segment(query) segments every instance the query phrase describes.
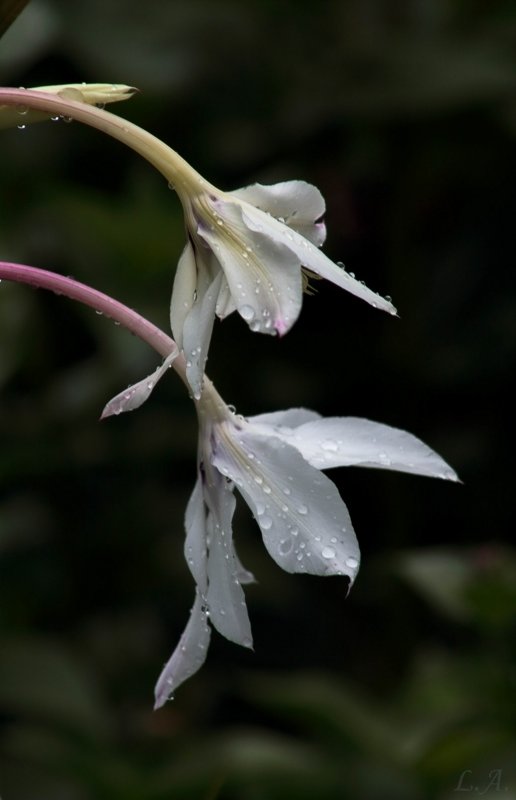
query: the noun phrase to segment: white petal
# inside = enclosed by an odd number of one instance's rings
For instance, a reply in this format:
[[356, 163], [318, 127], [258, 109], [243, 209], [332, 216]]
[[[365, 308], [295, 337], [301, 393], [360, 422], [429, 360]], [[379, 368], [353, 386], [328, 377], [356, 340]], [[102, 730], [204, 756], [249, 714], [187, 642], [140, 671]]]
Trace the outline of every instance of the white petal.
[[233, 642], [248, 647], [252, 647], [252, 634], [243, 591], [238, 580], [239, 564], [236, 563], [232, 542], [232, 520], [236, 503], [232, 489], [228, 487], [224, 479], [221, 479], [219, 487], [208, 489], [208, 501], [211, 508], [208, 522], [209, 532], [208, 563], [208, 587], [206, 598], [212, 623], [220, 633]]
[[207, 540], [206, 517], [207, 511], [204, 501], [202, 480], [199, 476], [196, 482], [194, 490], [189, 500], [185, 515], [185, 524], [186, 536], [184, 550], [187, 563], [200, 592], [204, 596], [207, 590]]
[[[235, 202], [217, 200], [213, 202], [214, 212], [224, 224], [214, 230], [209, 226], [199, 226], [198, 234], [211, 248], [222, 268], [237, 310], [253, 331], [282, 335], [288, 331], [299, 315], [302, 299], [302, 282], [298, 259], [287, 247], [274, 241], [266, 231], [250, 230], [242, 220], [242, 206]], [[267, 220], [273, 221], [272, 217], [264, 215]]]
[[236, 577], [239, 583], [243, 585], [254, 583], [257, 581], [253, 573], [245, 568], [242, 564], [233, 546], [233, 549], [236, 567]]
[[302, 424], [322, 418], [317, 412], [302, 408], [294, 408], [289, 410], [259, 414], [247, 418], [249, 423], [261, 425], [267, 425], [274, 429], [280, 429], [284, 427], [292, 429], [296, 428]]
[[396, 314], [396, 310], [391, 302], [372, 291], [349, 274], [342, 268], [334, 263], [320, 250], [300, 234], [254, 207], [247, 205], [242, 210], [243, 220], [251, 231], [265, 231], [279, 245], [284, 243], [296, 256], [300, 264], [308, 268], [317, 274], [369, 303], [374, 307], [384, 310], [392, 314]]
[[195, 601], [191, 611], [189, 620], [177, 646], [170, 659], [165, 666], [157, 682], [155, 689], [155, 709], [160, 708], [171, 696], [178, 686], [194, 674], [201, 667], [205, 660], [210, 639], [210, 629], [207, 622], [207, 616], [200, 596], [197, 592]]
[[182, 347], [183, 337], [183, 328], [185, 320], [193, 305], [195, 296], [197, 281], [197, 268], [194, 250], [190, 240], [182, 252], [177, 267], [173, 287], [170, 310], [170, 319], [171, 327], [175, 340], [180, 348]]
[[199, 399], [201, 395], [204, 373], [215, 317], [215, 308], [220, 289], [220, 285], [223, 273], [219, 272], [208, 287], [203, 292], [199, 287], [199, 294], [184, 322], [183, 331], [183, 349], [186, 360], [186, 375], [195, 398]]
[[365, 419], [352, 417], [322, 419], [302, 425], [284, 439], [297, 448], [306, 460], [314, 466], [323, 469], [340, 466], [360, 466], [387, 469], [457, 481], [458, 477], [442, 458], [419, 439], [405, 431]]
[[118, 415], [124, 412], [135, 410], [139, 407], [147, 400], [157, 383], [170, 367], [178, 354], [177, 347], [170, 355], [165, 358], [162, 364], [155, 371], [145, 378], [121, 392], [111, 399], [104, 408], [101, 415], [101, 420], [113, 415]]
[[220, 471], [232, 479], [252, 510], [261, 529], [265, 545], [275, 561], [288, 572], [303, 572], [320, 575], [345, 574], [353, 582], [358, 570], [360, 557], [358, 544], [347, 509], [333, 483], [325, 476], [305, 461], [298, 451], [274, 436], [265, 437], [243, 429], [240, 433], [236, 430], [219, 437], [212, 461]]
[[217, 301], [216, 308], [216, 313], [219, 318], [223, 319], [236, 310], [236, 305], [231, 293], [225, 276], [222, 277], [221, 287]]
[[293, 180], [272, 185], [255, 184], [229, 193], [230, 195], [250, 204], [273, 216], [308, 239], [317, 246], [322, 246], [326, 236], [326, 229], [323, 222], [318, 222], [325, 212], [325, 201], [319, 190], [314, 186], [306, 182]]

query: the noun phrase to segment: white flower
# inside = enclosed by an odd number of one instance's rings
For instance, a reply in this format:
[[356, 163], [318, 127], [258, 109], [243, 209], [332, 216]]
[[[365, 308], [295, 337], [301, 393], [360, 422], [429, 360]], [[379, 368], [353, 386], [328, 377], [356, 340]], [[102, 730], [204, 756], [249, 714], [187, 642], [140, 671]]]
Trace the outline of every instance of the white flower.
[[189, 241], [180, 258], [174, 282], [171, 305], [171, 324], [173, 333], [187, 360], [187, 376], [195, 397], [200, 397], [205, 364], [215, 315], [222, 319], [236, 310], [254, 331], [282, 336], [292, 327], [301, 310], [303, 287], [307, 283], [302, 268], [343, 288], [374, 306], [394, 314], [395, 310], [390, 301], [376, 294], [329, 259], [319, 248], [324, 242], [326, 231], [321, 219], [325, 209], [324, 199], [316, 187], [301, 181], [290, 181], [270, 186], [255, 185], [226, 194], [208, 185], [194, 191], [190, 184], [188, 192], [177, 187], [184, 207]]
[[334, 484], [320, 470], [324, 468], [352, 465], [391, 469], [457, 481], [457, 475], [437, 454], [415, 437], [401, 430], [359, 418], [322, 418], [316, 413], [303, 409], [294, 409], [245, 419], [232, 413], [208, 383], [198, 408], [200, 421], [199, 476], [185, 515], [186, 538], [185, 555], [196, 584], [196, 597], [188, 624], [177, 648], [163, 670], [156, 687], [156, 708], [160, 707], [183, 681], [194, 673], [204, 662], [210, 635], [208, 621], [227, 638], [245, 646], [251, 646], [251, 633], [241, 584], [253, 579], [243, 568], [235, 555], [232, 539], [232, 521], [235, 505], [233, 490], [235, 486], [250, 507], [260, 528], [265, 546], [274, 560], [286, 571], [323, 575], [346, 575], [352, 585], [358, 571], [360, 560], [359, 547], [347, 509]]

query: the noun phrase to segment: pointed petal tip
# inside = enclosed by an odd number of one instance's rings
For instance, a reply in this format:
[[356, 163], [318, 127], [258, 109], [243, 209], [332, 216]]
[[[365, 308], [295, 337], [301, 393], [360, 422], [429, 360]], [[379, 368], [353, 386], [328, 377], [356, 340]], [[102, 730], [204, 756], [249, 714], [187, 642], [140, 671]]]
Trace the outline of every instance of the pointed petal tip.
[[153, 710], [156, 711], [163, 707], [166, 704], [167, 700], [172, 700], [174, 696], [168, 696], [160, 693], [156, 695]]
[[459, 477], [455, 471], [450, 468], [438, 476], [439, 477], [444, 480], [447, 480], [451, 482], [461, 484], [459, 485], [464, 485], [464, 483]]

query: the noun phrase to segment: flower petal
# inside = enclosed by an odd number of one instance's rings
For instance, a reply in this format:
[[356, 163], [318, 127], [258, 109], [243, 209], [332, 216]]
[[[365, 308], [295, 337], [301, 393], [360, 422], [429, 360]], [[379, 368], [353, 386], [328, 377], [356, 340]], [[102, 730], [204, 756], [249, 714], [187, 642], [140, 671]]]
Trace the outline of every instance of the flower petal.
[[203, 291], [198, 287], [198, 296], [184, 322], [183, 331], [183, 349], [186, 360], [186, 375], [195, 399], [199, 399], [201, 395], [204, 373], [215, 317], [215, 308], [220, 289], [222, 274], [220, 270], [208, 287]]
[[170, 355], [165, 358], [162, 364], [155, 371], [145, 378], [121, 392], [111, 399], [106, 405], [103, 410], [100, 418], [104, 419], [112, 415], [118, 415], [124, 412], [135, 410], [139, 407], [147, 400], [157, 383], [165, 373], [171, 366], [178, 354], [177, 347]]
[[317, 246], [322, 246], [326, 237], [326, 229], [323, 222], [318, 222], [325, 212], [325, 201], [319, 190], [314, 186], [303, 181], [294, 180], [270, 185], [255, 184], [229, 193], [229, 195], [250, 204], [271, 215], [299, 233]]
[[[208, 225], [199, 225], [198, 234], [211, 248], [223, 270], [234, 302], [239, 313], [253, 331], [269, 334], [283, 335], [294, 323], [301, 309], [302, 295], [302, 282], [298, 259], [286, 246], [273, 240], [266, 231], [250, 230], [242, 220], [242, 206], [237, 203], [217, 199], [213, 201], [213, 212], [223, 224], [215, 229]], [[264, 215], [267, 220], [273, 221], [272, 217]]]
[[252, 510], [261, 529], [265, 545], [273, 559], [288, 572], [303, 572], [320, 575], [346, 574], [353, 584], [357, 572], [360, 558], [358, 544], [347, 509], [333, 483], [325, 476], [307, 463], [297, 450], [274, 436], [261, 436], [247, 429], [230, 431], [226, 428], [218, 438], [218, 446], [213, 455], [213, 463], [222, 474], [232, 479]]
[[210, 640], [211, 631], [207, 622], [207, 615], [201, 597], [197, 592], [187, 625], [174, 652], [162, 671], [155, 688], [155, 709], [160, 708], [171, 697], [178, 686], [194, 674], [202, 665], [205, 661]]
[[365, 419], [352, 417], [320, 419], [301, 425], [290, 435], [286, 435], [285, 440], [297, 448], [304, 458], [313, 466], [323, 469], [340, 466], [359, 466], [388, 469], [421, 475], [459, 481], [457, 475], [442, 458], [419, 439], [405, 431]]
[[186, 535], [184, 548], [185, 558], [199, 590], [204, 597], [207, 590], [207, 548], [206, 509], [204, 501], [202, 479], [198, 477], [192, 494], [187, 505], [185, 516], [185, 525]]
[[216, 313], [219, 318], [223, 319], [236, 310], [236, 304], [231, 294], [230, 289], [225, 276], [223, 276], [219, 295], [216, 306]]
[[294, 230], [256, 208], [247, 204], [241, 208], [243, 219], [250, 231], [264, 231], [274, 241], [279, 245], [286, 245], [296, 256], [299, 263], [317, 274], [369, 303], [374, 307], [384, 310], [392, 314], [396, 314], [396, 310], [390, 301], [373, 292], [342, 268], [331, 261], [325, 254], [309, 241]]
[[182, 347], [184, 322], [194, 303], [197, 283], [197, 268], [194, 248], [189, 240], [181, 255], [175, 273], [170, 310], [170, 323], [174, 338], [180, 348]]
[[232, 488], [231, 489], [222, 477], [218, 485], [207, 489], [207, 498], [210, 509], [208, 520], [209, 537], [207, 570], [208, 574], [208, 586], [206, 597], [211, 622], [222, 635], [235, 643], [252, 648], [252, 634], [243, 591], [238, 580], [239, 565], [235, 558], [232, 541], [232, 521], [236, 504]]
[[305, 423], [320, 419], [322, 415], [308, 409], [300, 408], [293, 408], [288, 410], [259, 414], [247, 418], [249, 423], [260, 425], [267, 425], [276, 430], [286, 427], [290, 429], [296, 428]]

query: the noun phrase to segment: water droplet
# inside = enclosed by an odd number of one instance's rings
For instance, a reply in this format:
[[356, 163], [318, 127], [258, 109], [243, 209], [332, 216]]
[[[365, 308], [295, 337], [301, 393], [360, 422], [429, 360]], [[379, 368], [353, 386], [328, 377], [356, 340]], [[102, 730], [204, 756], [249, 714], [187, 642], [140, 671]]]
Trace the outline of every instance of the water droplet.
[[265, 530], [269, 530], [271, 528], [273, 523], [272, 519], [268, 516], [265, 515], [260, 517], [259, 523], [261, 528]]
[[357, 559], [353, 557], [349, 557], [346, 561], [346, 566], [353, 569], [357, 567], [359, 563]]
[[307, 506], [303, 505], [300, 505], [297, 510], [299, 514], [304, 515], [308, 514], [308, 510]]
[[337, 452], [339, 448], [338, 443], [333, 440], [329, 439], [324, 441], [321, 444], [321, 449], [328, 452]]
[[263, 515], [265, 512], [266, 508], [263, 504], [259, 503], [256, 506], [256, 514], [259, 516]]
[[239, 312], [241, 316], [242, 316], [244, 320], [249, 321], [253, 319], [255, 315], [254, 309], [250, 306], [248, 305], [244, 305], [240, 307]]
[[384, 465], [388, 466], [391, 464], [391, 460], [388, 455], [384, 452], [382, 452], [378, 454], [378, 458], [382, 465]]
[[266, 494], [271, 494], [271, 489], [268, 485], [264, 485], [263, 488], [263, 492]]
[[24, 124], [20, 124], [16, 127], [20, 130], [25, 130], [27, 126]]
[[335, 557], [335, 552], [334, 548], [330, 547], [324, 547], [321, 552], [322, 557], [326, 559], [331, 559]]
[[292, 550], [293, 544], [293, 540], [291, 539], [280, 540], [279, 551], [281, 555], [286, 555]]

